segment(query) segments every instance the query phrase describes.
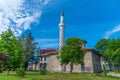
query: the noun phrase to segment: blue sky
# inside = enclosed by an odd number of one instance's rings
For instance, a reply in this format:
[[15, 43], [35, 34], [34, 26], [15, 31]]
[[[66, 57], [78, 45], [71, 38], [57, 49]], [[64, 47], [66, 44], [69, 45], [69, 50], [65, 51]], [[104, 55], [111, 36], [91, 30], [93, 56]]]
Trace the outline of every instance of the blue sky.
[[[120, 4], [120, 0], [19, 0], [19, 2], [15, 2], [15, 0], [7, 0], [9, 1], [13, 1], [14, 3], [18, 3], [18, 5], [14, 4], [11, 5], [5, 1], [0, 0], [0, 5], [2, 4], [4, 5], [2, 7], [0, 6], [0, 18], [4, 17], [3, 16], [2, 14], [5, 12], [4, 10], [6, 10], [6, 12], [9, 10], [11, 11], [11, 14], [17, 14], [17, 12], [21, 15], [22, 15], [22, 17], [18, 15], [17, 17], [15, 16], [11, 17], [11, 15], [6, 14], [7, 16], [5, 20], [3, 21], [7, 21], [7, 25], [2, 24], [5, 22], [0, 23], [1, 30], [0, 31], [1, 32], [6, 30], [6, 28], [10, 28], [14, 31], [16, 35], [21, 34], [27, 30], [31, 31], [33, 36], [34, 36], [35, 40], [39, 42], [40, 49], [41, 48], [58, 48], [59, 43], [59, 26], [58, 26], [60, 18], [60, 14], [62, 9], [64, 10], [65, 18], [65, 26], [66, 24], [65, 31], [65, 39], [72, 37], [78, 37], [83, 39], [87, 41], [87, 47], [92, 48], [94, 48], [95, 45], [98, 40], [102, 38], [119, 38], [120, 36]], [[11, 8], [5, 6], [7, 5], [14, 6]], [[16, 5], [17, 7], [17, 9], [13, 9]], [[8, 19], [11, 18], [11, 20]], [[14, 23], [14, 24], [12, 23], [13, 21]], [[16, 10], [16, 13], [13, 12], [15, 12]], [[4, 26], [6, 27], [1, 27]]]

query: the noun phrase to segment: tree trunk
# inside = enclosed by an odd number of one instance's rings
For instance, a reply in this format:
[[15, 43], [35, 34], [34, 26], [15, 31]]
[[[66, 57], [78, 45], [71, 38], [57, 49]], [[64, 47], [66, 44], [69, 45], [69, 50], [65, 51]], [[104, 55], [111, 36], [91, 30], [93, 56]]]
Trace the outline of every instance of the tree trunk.
[[113, 61], [112, 63], [113, 71], [115, 71], [115, 65]]
[[2, 60], [0, 60], [0, 73], [2, 73], [1, 67], [2, 63]]
[[1, 66], [0, 64], [0, 73], [2, 73]]
[[8, 67], [7, 72], [8, 77], [9, 75], [10, 69]]
[[35, 71], [37, 67], [37, 60], [35, 63]]
[[73, 63], [71, 63], [70, 66], [70, 73], [72, 73], [73, 69]]
[[25, 70], [27, 70], [28, 64], [28, 62], [25, 62], [25, 68], [24, 66]]

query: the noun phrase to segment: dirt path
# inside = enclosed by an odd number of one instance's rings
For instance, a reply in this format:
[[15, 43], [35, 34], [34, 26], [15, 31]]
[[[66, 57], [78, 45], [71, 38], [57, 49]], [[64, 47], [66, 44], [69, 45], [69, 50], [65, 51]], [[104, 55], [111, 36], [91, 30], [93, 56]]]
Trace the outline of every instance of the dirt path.
[[111, 76], [120, 77], [120, 74], [119, 73], [109, 72], [107, 75]]

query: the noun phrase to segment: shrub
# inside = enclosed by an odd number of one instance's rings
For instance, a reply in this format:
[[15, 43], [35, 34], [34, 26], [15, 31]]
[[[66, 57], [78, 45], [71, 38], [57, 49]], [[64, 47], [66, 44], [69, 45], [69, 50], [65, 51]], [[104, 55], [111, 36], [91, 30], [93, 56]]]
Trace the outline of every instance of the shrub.
[[42, 75], [46, 75], [47, 73], [46, 67], [43, 66], [40, 70], [40, 74]]
[[22, 68], [18, 68], [14, 71], [16, 71], [16, 75], [23, 78], [25, 75], [25, 70]]
[[103, 73], [105, 77], [107, 75], [107, 71], [105, 65], [103, 63]]

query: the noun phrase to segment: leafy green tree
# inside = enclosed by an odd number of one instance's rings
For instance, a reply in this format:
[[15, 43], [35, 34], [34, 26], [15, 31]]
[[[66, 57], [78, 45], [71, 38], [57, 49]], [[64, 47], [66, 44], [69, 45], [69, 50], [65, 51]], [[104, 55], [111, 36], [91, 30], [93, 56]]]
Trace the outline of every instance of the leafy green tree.
[[[108, 39], [101, 39], [96, 43], [95, 47], [98, 52], [102, 55], [101, 59], [106, 61], [109, 62], [108, 57], [107, 58], [106, 53], [108, 49], [108, 45], [110, 40]], [[105, 64], [104, 65], [105, 67]]]
[[37, 47], [36, 52], [34, 56], [35, 67], [35, 71], [37, 67], [37, 64], [39, 60], [40, 48], [38, 48]]
[[70, 64], [71, 66], [71, 73], [72, 71], [73, 65], [76, 64], [83, 64], [84, 53], [85, 53], [82, 49], [81, 51], [81, 47], [83, 43], [83, 40], [82, 40], [78, 38], [70, 38], [65, 41], [65, 45], [62, 47], [60, 52], [61, 54], [59, 57], [62, 65], [63, 64]]
[[105, 52], [108, 48], [109, 39], [108, 41], [108, 39], [100, 39], [96, 44], [95, 49], [96, 47], [97, 52], [98, 50], [103, 56]]
[[7, 31], [3, 32], [0, 36], [0, 51], [3, 52], [7, 53], [11, 56], [10, 57], [7, 62], [9, 64], [9, 68], [14, 70], [15, 69], [20, 66], [21, 61], [22, 57], [21, 59], [22, 55], [21, 57], [22, 48], [20, 47], [22, 47], [21, 42], [21, 40], [16, 38], [12, 31], [9, 29]]
[[114, 67], [120, 64], [119, 58], [120, 60], [120, 44], [119, 46], [120, 42], [120, 39], [119, 38], [117, 39], [108, 39], [110, 40], [106, 39], [102, 39], [98, 41], [96, 45], [96, 49], [101, 53], [102, 53], [103, 56], [105, 60], [109, 61], [110, 65], [113, 66], [114, 70], [116, 68]]
[[24, 48], [23, 58], [25, 70], [28, 66], [29, 61], [32, 62], [34, 61], [34, 55], [37, 50], [37, 42], [35, 42], [33, 37], [32, 37], [31, 33], [29, 33], [24, 37], [23, 38], [23, 50]]
[[34, 40], [31, 34], [32, 33], [27, 34], [24, 38], [17, 38], [13, 33], [11, 30], [11, 29], [6, 30], [8, 31], [3, 32], [0, 36], [0, 51], [6, 53], [7, 53], [11, 56], [10, 57], [7, 62], [9, 69], [16, 70], [14, 69], [20, 68], [22, 69], [20, 70], [25, 70], [21, 68], [24, 68], [26, 69], [28, 65], [29, 60], [30, 61], [33, 61], [34, 57], [34, 53], [36, 52], [36, 48], [37, 44]]
[[108, 48], [108, 49], [105, 54], [108, 60], [109, 60], [115, 70], [115, 68], [114, 67], [119, 64], [120, 64], [120, 60], [119, 62], [120, 56], [120, 44], [119, 46], [120, 42], [120, 39], [112, 39], [109, 41]]

